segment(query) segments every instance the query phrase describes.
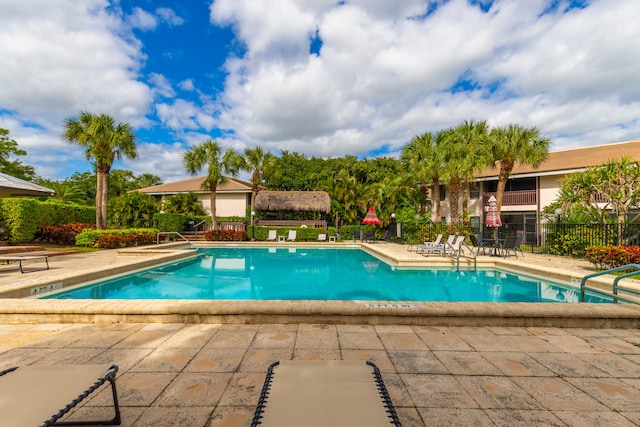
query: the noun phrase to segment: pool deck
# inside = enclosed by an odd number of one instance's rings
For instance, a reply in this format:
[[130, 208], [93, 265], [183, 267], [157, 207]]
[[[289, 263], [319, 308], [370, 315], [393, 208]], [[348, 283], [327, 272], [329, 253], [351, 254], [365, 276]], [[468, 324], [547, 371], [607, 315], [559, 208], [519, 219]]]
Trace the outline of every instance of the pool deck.
[[[215, 317], [170, 316], [179, 309], [153, 309], [157, 301], [141, 304], [146, 315], [131, 316], [135, 307], [116, 301], [92, 314], [93, 305], [85, 301], [87, 315], [63, 302], [13, 298], [0, 300], [0, 370], [13, 366], [35, 364], [118, 363], [118, 387], [124, 426], [249, 427], [268, 365], [277, 360], [300, 359], [372, 360], [378, 365], [404, 427], [447, 426], [640, 426], [640, 330], [630, 322], [614, 322], [615, 327], [589, 326], [592, 320], [575, 321], [578, 304], [542, 304], [562, 307], [563, 316], [556, 326], [482, 324], [475, 316], [461, 318], [467, 324], [425, 325], [411, 323], [427, 316], [389, 316], [387, 311], [403, 311], [411, 308], [379, 308], [379, 314], [330, 321], [316, 304], [305, 307], [317, 315], [297, 322], [295, 316], [272, 317], [264, 322], [259, 316], [209, 323]], [[24, 274], [10, 270], [0, 273], [0, 293], [92, 276], [100, 276], [102, 270], [121, 271], [158, 261], [168, 254], [138, 255], [104, 251], [51, 258], [51, 269]], [[583, 262], [526, 254], [524, 260], [481, 260], [487, 264], [506, 261], [581, 277], [590, 272], [590, 266]], [[103, 390], [70, 417], [109, 415], [109, 394]], [[398, 266], [420, 260], [400, 246], [377, 244], [367, 250], [383, 252], [385, 257], [398, 259]], [[485, 313], [487, 319], [498, 319], [497, 308], [481, 303], [467, 309]], [[620, 316], [625, 307], [604, 305]], [[633, 307], [627, 307], [637, 318], [640, 313]], [[449, 322], [459, 310], [452, 307]], [[520, 306], [515, 304], [511, 310], [515, 316]]]

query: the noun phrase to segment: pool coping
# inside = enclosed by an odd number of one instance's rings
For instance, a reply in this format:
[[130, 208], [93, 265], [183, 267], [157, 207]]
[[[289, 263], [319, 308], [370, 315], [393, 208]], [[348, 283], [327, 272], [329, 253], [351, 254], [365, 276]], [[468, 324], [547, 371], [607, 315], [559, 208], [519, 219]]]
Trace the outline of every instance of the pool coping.
[[[519, 303], [474, 303], [359, 301], [288, 301], [283, 305], [283, 301], [123, 300], [47, 300], [24, 298], [3, 298], [0, 308], [0, 323], [108, 323], [131, 322], [186, 323], [292, 323], [399, 324], [433, 326], [507, 326], [640, 328], [640, 306], [633, 304], [601, 304]], [[56, 284], [62, 280], [66, 285], [77, 284], [185, 258], [193, 255], [183, 249], [185, 244], [169, 244], [161, 247], [146, 247], [118, 251], [118, 257], [138, 258], [124, 264], [91, 271], [82, 270], [53, 278]], [[579, 272], [526, 264], [513, 260], [483, 256], [478, 265], [534, 274], [568, 282], [582, 277]], [[333, 244], [329, 247], [358, 247], [400, 268], [429, 265], [451, 266], [454, 260], [438, 257], [417, 259], [408, 253], [390, 252], [381, 245]], [[319, 244], [297, 245], [276, 245], [276, 247], [311, 247]], [[236, 244], [196, 245], [200, 247], [223, 246], [241, 246]], [[47, 287], [48, 283], [44, 280], [34, 286]], [[257, 245], [252, 242], [252, 246], [275, 246], [271, 244]], [[470, 261], [464, 260], [467, 267]]]

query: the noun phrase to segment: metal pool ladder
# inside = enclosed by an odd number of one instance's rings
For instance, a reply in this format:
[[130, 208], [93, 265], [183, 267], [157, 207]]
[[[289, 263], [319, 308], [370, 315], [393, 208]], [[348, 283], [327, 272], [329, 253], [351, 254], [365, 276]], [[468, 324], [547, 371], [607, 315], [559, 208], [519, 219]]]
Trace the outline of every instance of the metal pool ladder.
[[[585, 291], [588, 290], [603, 295], [609, 296], [613, 298], [613, 302], [616, 303], [620, 300], [631, 303], [640, 304], [640, 300], [631, 296], [619, 295], [618, 290], [636, 295], [640, 295], [640, 290], [635, 289], [623, 286], [619, 284], [620, 280], [636, 275], [640, 275], [640, 264], [630, 264], [618, 267], [604, 271], [587, 275], [582, 278], [580, 288], [580, 301], [585, 302]], [[586, 284], [589, 279], [599, 276], [620, 271], [631, 270], [635, 270], [619, 276], [614, 279], [611, 292], [606, 291], [598, 288], [586, 286]]]
[[192, 246], [193, 245], [191, 241], [190, 241], [178, 232], [161, 232], [157, 233], [157, 244], [160, 244], [160, 236], [163, 235], [176, 235], [183, 239], [184, 240]]

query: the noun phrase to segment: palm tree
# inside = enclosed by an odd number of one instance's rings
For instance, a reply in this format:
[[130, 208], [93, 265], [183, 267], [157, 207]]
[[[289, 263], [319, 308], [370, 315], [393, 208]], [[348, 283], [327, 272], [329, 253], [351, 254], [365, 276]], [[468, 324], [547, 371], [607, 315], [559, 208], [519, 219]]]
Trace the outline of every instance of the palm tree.
[[525, 165], [530, 165], [536, 168], [546, 159], [551, 142], [548, 138], [541, 137], [537, 128], [533, 127], [526, 128], [516, 124], [511, 124], [505, 127], [491, 129], [488, 147], [490, 154], [488, 158], [490, 165], [494, 167], [499, 160], [500, 164], [499, 179], [496, 194], [498, 213], [499, 216], [501, 210], [504, 192], [506, 183], [517, 161]]
[[129, 158], [133, 159], [137, 157], [136, 138], [130, 125], [122, 122], [117, 124], [113, 118], [105, 114], [95, 115], [88, 112], [81, 112], [77, 118], [69, 118], [64, 120], [64, 130], [62, 138], [69, 143], [75, 143], [85, 148], [86, 159], [95, 161], [95, 166], [97, 178], [96, 193], [96, 225], [98, 229], [106, 227], [108, 176], [115, 159]]
[[251, 182], [252, 186], [251, 203], [251, 211], [254, 211], [255, 198], [258, 191], [258, 186], [262, 183], [263, 179], [262, 178], [264, 173], [274, 166], [275, 157], [272, 153], [265, 151], [260, 147], [256, 147], [254, 148], [247, 148], [244, 152], [244, 161], [242, 169], [251, 172]]
[[229, 147], [223, 152], [218, 142], [209, 139], [198, 145], [194, 146], [188, 151], [184, 153], [183, 162], [186, 169], [191, 175], [197, 175], [206, 165], [207, 169], [206, 177], [202, 185], [202, 189], [210, 191], [210, 199], [212, 222], [213, 230], [217, 229], [216, 210], [216, 193], [218, 185], [227, 182], [227, 178], [224, 174], [237, 177], [240, 167], [242, 163], [242, 159], [238, 153]]
[[[456, 127], [454, 131], [457, 139], [457, 143], [464, 147], [466, 155], [459, 157], [456, 161], [460, 163], [460, 171], [463, 181], [463, 201], [462, 210], [464, 213], [468, 212], [469, 188], [469, 183], [474, 177], [476, 172], [480, 170], [486, 163], [487, 151], [486, 144], [488, 136], [488, 129], [486, 121], [474, 122], [475, 121], [465, 121]], [[470, 221], [468, 215], [464, 215], [464, 222]]]

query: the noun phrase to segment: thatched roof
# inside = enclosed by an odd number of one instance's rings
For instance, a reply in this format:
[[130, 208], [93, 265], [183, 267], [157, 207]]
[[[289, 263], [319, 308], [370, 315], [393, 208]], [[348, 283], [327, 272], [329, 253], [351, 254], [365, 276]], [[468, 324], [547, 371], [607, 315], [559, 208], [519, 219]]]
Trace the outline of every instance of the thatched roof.
[[309, 211], [329, 213], [331, 209], [331, 202], [328, 193], [321, 191], [261, 191], [256, 195], [255, 202], [255, 209], [259, 211]]

